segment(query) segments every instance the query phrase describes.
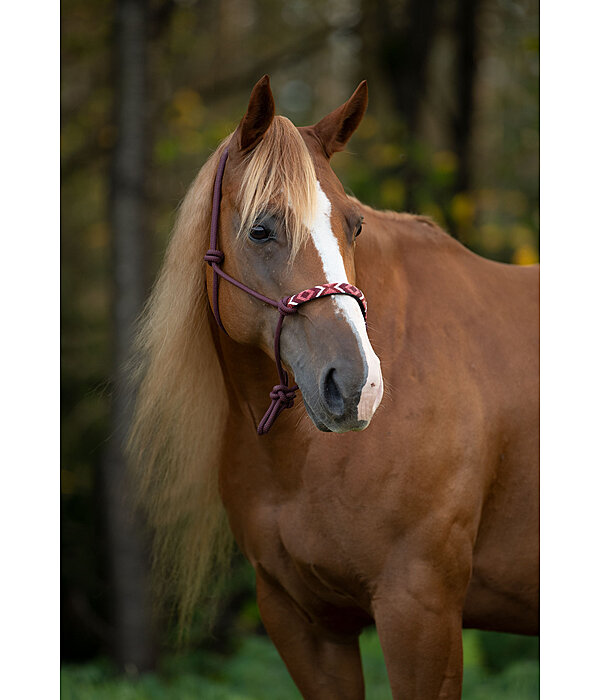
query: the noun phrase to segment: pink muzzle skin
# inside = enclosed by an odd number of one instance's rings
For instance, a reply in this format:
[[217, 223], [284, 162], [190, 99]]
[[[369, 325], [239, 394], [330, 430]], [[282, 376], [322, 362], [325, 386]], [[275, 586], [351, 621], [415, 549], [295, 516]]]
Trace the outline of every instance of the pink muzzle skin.
[[210, 246], [203, 259], [212, 267], [213, 273], [212, 293], [214, 318], [221, 329], [227, 334], [220, 317], [218, 301], [219, 276], [248, 294], [278, 309], [279, 317], [274, 336], [274, 355], [279, 381], [270, 392], [271, 403], [257, 428], [258, 435], [267, 434], [281, 411], [292, 407], [299, 386], [288, 386], [288, 375], [282, 365], [280, 355], [280, 338], [284, 318], [297, 312], [299, 305], [330, 295], [342, 294], [354, 297], [359, 304], [366, 323], [367, 315], [367, 304], [364, 294], [356, 287], [346, 282], [334, 283], [327, 283], [307, 289], [277, 301], [259, 293], [233, 278], [221, 269], [224, 259], [224, 253], [218, 249], [218, 223], [221, 195], [221, 187], [225, 165], [228, 155], [227, 147], [223, 153], [219, 162], [215, 179], [213, 194], [210, 239]]

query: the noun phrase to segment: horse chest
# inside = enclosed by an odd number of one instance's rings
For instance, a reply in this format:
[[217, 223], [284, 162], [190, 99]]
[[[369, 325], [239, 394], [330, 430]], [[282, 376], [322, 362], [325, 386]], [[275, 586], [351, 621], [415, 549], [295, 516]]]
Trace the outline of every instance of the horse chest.
[[317, 509], [304, 499], [279, 500], [272, 498], [251, 502], [245, 509], [245, 516], [237, 522], [234, 533], [245, 554], [257, 570], [283, 588], [306, 617], [333, 630], [346, 630], [370, 623], [370, 602], [364, 579], [364, 572], [359, 572], [356, 565], [361, 556], [354, 548], [347, 528], [335, 524], [337, 513], [335, 508]]

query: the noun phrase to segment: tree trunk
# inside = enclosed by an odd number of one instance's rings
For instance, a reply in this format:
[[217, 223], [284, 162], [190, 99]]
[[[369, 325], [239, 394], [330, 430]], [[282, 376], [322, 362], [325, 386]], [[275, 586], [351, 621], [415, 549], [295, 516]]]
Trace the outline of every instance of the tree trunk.
[[423, 96], [426, 91], [427, 66], [436, 31], [437, 0], [406, 0], [402, 23], [394, 22], [390, 0], [378, 0], [375, 11], [378, 28], [376, 51], [382, 71], [388, 85], [394, 107], [405, 123], [408, 149], [406, 162], [403, 167], [402, 175], [406, 190], [406, 208], [413, 211], [415, 203], [415, 191], [419, 178], [418, 168], [411, 150], [418, 133], [420, 112]]
[[111, 580], [115, 656], [119, 666], [132, 674], [154, 668], [155, 657], [148, 578], [147, 553], [140, 526], [132, 514], [123, 448], [131, 418], [131, 403], [126, 387], [125, 363], [129, 354], [135, 320], [141, 310], [146, 292], [145, 216], [146, 114], [146, 57], [148, 5], [147, 0], [116, 0], [115, 83], [115, 112], [118, 137], [113, 157], [111, 179], [110, 216], [112, 226], [114, 387], [112, 396], [111, 437], [104, 465], [103, 484], [108, 557]]
[[435, 35], [437, 0], [408, 0], [406, 4], [406, 15], [402, 26], [395, 28], [388, 0], [380, 0], [378, 10], [380, 33], [380, 41], [379, 52], [381, 65], [388, 78], [391, 89], [391, 94], [396, 107], [405, 120], [409, 136], [413, 138], [418, 129], [420, 107], [425, 89], [426, 74], [428, 59]]
[[463, 192], [469, 190], [471, 178], [470, 150], [473, 116], [474, 88], [477, 60], [477, 37], [476, 18], [481, 0], [459, 0], [457, 7], [456, 25], [457, 49], [456, 74], [457, 96], [457, 111], [454, 121], [454, 146], [458, 159], [458, 167], [455, 188], [457, 192]]

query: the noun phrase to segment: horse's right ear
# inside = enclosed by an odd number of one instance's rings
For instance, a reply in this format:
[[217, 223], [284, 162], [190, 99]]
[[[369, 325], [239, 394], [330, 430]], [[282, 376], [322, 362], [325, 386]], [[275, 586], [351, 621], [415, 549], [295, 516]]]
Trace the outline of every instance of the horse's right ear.
[[362, 119], [366, 110], [368, 102], [368, 92], [367, 83], [364, 79], [359, 85], [349, 100], [315, 124], [313, 128], [321, 143], [328, 159], [337, 151], [342, 151]]
[[265, 74], [255, 85], [252, 91], [246, 113], [240, 123], [236, 132], [239, 147], [242, 152], [250, 150], [258, 144], [271, 124], [275, 113], [275, 105], [270, 86], [270, 77]]

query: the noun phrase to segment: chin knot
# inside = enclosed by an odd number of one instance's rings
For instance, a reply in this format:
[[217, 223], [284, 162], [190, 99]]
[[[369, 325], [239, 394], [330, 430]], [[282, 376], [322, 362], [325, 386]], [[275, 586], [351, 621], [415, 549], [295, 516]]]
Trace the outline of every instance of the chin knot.
[[285, 409], [292, 407], [298, 389], [297, 385], [290, 387], [284, 384], [279, 384], [274, 386], [270, 393], [271, 404], [258, 426], [257, 431], [259, 435], [266, 434], [270, 429], [278, 415]]
[[272, 401], [280, 402], [281, 408], [292, 408], [296, 394], [296, 387], [290, 387], [280, 384], [274, 386], [269, 395]]

